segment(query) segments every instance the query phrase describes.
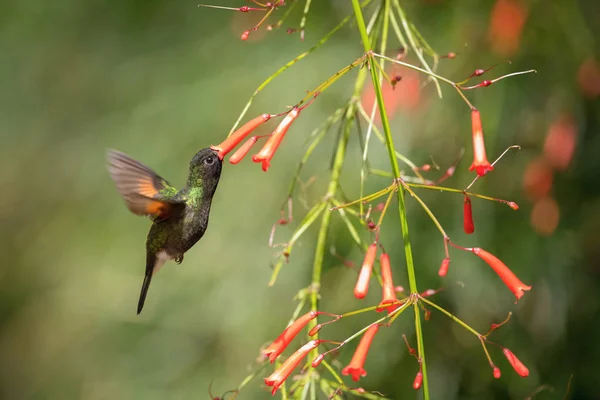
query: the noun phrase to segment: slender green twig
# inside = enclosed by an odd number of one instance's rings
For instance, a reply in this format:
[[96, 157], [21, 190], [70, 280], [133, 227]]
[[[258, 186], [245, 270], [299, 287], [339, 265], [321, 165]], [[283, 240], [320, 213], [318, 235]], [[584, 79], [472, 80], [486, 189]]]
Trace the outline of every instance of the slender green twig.
[[[391, 166], [396, 179], [401, 177], [400, 170], [396, 156], [390, 127], [380, 86], [378, 74], [376, 72], [375, 68], [370, 68], [371, 77], [378, 103], [383, 130], [386, 138], [386, 145]], [[404, 199], [404, 192], [401, 188], [398, 192], [399, 213], [404, 241], [405, 255], [407, 263], [407, 269], [410, 289], [412, 293], [418, 293], [415, 275], [414, 264], [412, 256], [412, 250], [409, 237], [408, 225], [406, 217], [406, 207]], [[421, 365], [423, 376], [423, 392], [424, 400], [429, 400], [429, 391], [427, 369], [425, 358], [423, 339], [420, 315], [420, 310], [416, 302], [413, 307], [415, 315], [415, 326], [419, 355], [421, 359]], [[366, 30], [363, 14], [358, 0], [352, 0], [353, 7], [364, 48], [370, 59], [374, 59], [371, 46]], [[385, 0], [385, 7], [390, 8], [390, 0]]]
[[[280, 68], [261, 83], [249, 99], [240, 115], [230, 130], [229, 135], [233, 133], [238, 126], [250, 107], [254, 99], [269, 83], [286, 70], [319, 48], [331, 38], [336, 33], [341, 29], [352, 19], [352, 15], [350, 15], [345, 18], [335, 27], [322, 38], [318, 42], [305, 52], [299, 55]], [[359, 6], [364, 7], [369, 4], [372, 0], [366, 0]]]

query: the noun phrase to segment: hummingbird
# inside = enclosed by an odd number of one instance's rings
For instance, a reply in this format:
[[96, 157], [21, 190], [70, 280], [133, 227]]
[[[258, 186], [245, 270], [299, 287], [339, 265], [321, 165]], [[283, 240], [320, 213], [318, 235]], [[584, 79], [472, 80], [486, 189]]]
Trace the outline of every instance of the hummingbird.
[[137, 314], [141, 313], [153, 275], [169, 260], [174, 260], [179, 264], [183, 261], [184, 255], [204, 234], [207, 229], [212, 200], [220, 178], [222, 167], [222, 160], [217, 156], [217, 152], [209, 148], [205, 148], [196, 153], [190, 162], [187, 183], [182, 189], [178, 190], [148, 167], [125, 154], [114, 149], [107, 152], [108, 171], [129, 210], [134, 214], [149, 216], [153, 222], [147, 237], [146, 246], [146, 268], [137, 309]]

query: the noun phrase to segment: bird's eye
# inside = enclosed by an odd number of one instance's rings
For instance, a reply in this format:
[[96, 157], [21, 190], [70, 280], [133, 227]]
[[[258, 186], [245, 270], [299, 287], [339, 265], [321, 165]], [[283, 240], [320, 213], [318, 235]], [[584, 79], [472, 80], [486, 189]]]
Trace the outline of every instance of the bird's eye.
[[206, 165], [212, 165], [214, 162], [214, 157], [210, 156], [208, 157], [204, 160], [204, 161]]

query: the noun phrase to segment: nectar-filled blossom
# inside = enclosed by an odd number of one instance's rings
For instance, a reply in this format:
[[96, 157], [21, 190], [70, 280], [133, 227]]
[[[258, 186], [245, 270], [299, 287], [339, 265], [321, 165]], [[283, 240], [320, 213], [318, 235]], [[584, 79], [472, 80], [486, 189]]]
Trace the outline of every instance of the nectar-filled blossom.
[[503, 281], [507, 287], [511, 290], [518, 300], [524, 295], [524, 291], [528, 291], [532, 287], [525, 284], [499, 259], [490, 253], [480, 248], [474, 248], [470, 250], [487, 263], [497, 274]]
[[397, 309], [400, 305], [397, 299], [392, 276], [390, 260], [388, 253], [383, 253], [380, 255], [380, 259], [382, 282], [382, 300], [376, 310], [378, 312], [386, 310], [390, 313]]
[[254, 130], [267, 121], [271, 118], [271, 114], [263, 114], [249, 121], [241, 127], [234, 132], [226, 139], [220, 144], [216, 146], [211, 146], [211, 149], [218, 151], [218, 156], [221, 160], [243, 140]]
[[255, 143], [257, 142], [258, 138], [258, 136], [253, 136], [250, 138], [239, 147], [229, 159], [230, 164], [236, 164], [240, 162], [247, 154]]
[[311, 311], [297, 319], [283, 331], [275, 341], [263, 351], [264, 355], [269, 357], [270, 362], [273, 363], [276, 358], [280, 355], [300, 331], [312, 320], [319, 314], [315, 311]]
[[374, 324], [369, 327], [363, 335], [359, 344], [350, 362], [342, 371], [342, 375], [351, 375], [353, 380], [356, 382], [362, 377], [366, 376], [367, 374], [364, 368], [364, 364], [373, 339], [379, 328], [379, 324]]
[[372, 243], [369, 247], [366, 253], [356, 285], [355, 284], [354, 294], [356, 298], [361, 299], [365, 297], [368, 292], [369, 287], [369, 283], [373, 264], [375, 260], [377, 248], [377, 243]]
[[465, 233], [470, 234], [474, 233], [474, 226], [471, 201], [469, 197], [465, 195], [464, 199], [463, 210], [463, 224]]
[[494, 169], [487, 159], [487, 158], [480, 114], [479, 110], [473, 109], [471, 113], [472, 125], [472, 136], [473, 144], [474, 160], [469, 169], [471, 171], [475, 170], [478, 176], [483, 176]]
[[441, 277], [445, 277], [447, 274], [449, 268], [450, 262], [450, 258], [444, 258], [441, 264], [438, 274]]
[[264, 379], [265, 385], [273, 387], [272, 391], [272, 395], [274, 395], [283, 383], [304, 358], [322, 342], [321, 340], [312, 340], [303, 346], [294, 353], [286, 360], [282, 364], [276, 371], [268, 377]]
[[258, 154], [256, 154], [251, 158], [255, 162], [261, 162], [263, 171], [267, 171], [270, 165], [270, 162], [284, 137], [293, 121], [299, 116], [301, 109], [296, 107], [290, 111], [277, 127]]
[[527, 367], [508, 349], [504, 347], [503, 352], [504, 354], [515, 371], [522, 377], [526, 377], [529, 375], [529, 371]]

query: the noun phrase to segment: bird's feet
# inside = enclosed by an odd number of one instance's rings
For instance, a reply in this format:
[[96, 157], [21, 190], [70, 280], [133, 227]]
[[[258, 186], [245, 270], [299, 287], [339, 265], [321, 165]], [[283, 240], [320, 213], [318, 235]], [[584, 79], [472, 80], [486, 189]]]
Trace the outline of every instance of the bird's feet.
[[175, 262], [178, 264], [181, 264], [184, 258], [184, 254], [182, 253], [180, 254], [175, 258]]

